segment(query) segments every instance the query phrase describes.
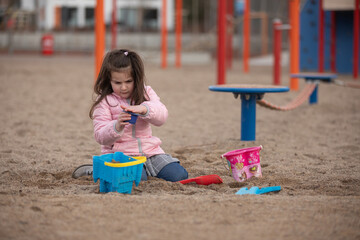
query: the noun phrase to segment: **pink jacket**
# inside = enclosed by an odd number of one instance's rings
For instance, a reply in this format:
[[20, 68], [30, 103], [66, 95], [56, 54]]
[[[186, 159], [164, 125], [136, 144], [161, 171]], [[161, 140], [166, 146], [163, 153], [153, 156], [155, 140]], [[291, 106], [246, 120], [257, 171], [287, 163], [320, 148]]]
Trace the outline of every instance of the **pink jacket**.
[[112, 153], [119, 151], [127, 155], [135, 156], [144, 155], [148, 157], [158, 154], [163, 154], [164, 152], [160, 146], [162, 141], [158, 138], [152, 135], [151, 124], [158, 126], [164, 124], [168, 116], [168, 111], [164, 104], [161, 103], [160, 99], [153, 89], [149, 86], [146, 86], [146, 91], [151, 100], [142, 102], [142, 105], [146, 106], [148, 110], [147, 114], [139, 116], [135, 125], [127, 125], [120, 133], [114, 128], [121, 109], [120, 105], [130, 106], [128, 100], [121, 97], [114, 93], [107, 96], [108, 104], [104, 98], [97, 106], [94, 111], [93, 116], [94, 135], [95, 139], [101, 146], [101, 150], [102, 154]]

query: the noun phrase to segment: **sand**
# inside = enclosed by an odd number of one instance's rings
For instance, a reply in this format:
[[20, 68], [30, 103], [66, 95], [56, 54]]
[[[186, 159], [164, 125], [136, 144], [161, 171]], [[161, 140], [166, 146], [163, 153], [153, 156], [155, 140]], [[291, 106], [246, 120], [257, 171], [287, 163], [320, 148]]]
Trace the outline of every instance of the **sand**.
[[[90, 177], [71, 179], [71, 173], [79, 165], [92, 162], [92, 155], [100, 155], [100, 147], [93, 138], [92, 121], [87, 117], [92, 98], [92, 86], [94, 79], [93, 56], [63, 56], [43, 57], [36, 55], [0, 55], [0, 62], [0, 227], [0, 239], [360, 239], [360, 89], [321, 83], [319, 87], [319, 104], [310, 105], [306, 102], [292, 111], [280, 112], [257, 106], [257, 123], [256, 141], [240, 141], [240, 101], [230, 93], [210, 92], [207, 87], [216, 83], [216, 63], [205, 65], [161, 68], [145, 58], [147, 80], [168, 107], [169, 115], [167, 123], [161, 127], [153, 127], [153, 133], [163, 140], [162, 149], [179, 159], [192, 177], [217, 173], [223, 180], [223, 184], [204, 186], [194, 184], [184, 185], [152, 178], [133, 187], [131, 195], [116, 193], [99, 194], [99, 182], [94, 183]], [[229, 173], [221, 156], [228, 151], [260, 145], [264, 146], [260, 154], [263, 177], [250, 179], [242, 183], [236, 182]], [[232, 70], [227, 72], [227, 82], [233, 84], [272, 84], [272, 67], [252, 66], [248, 75], [241, 72], [241, 63], [235, 62]], [[240, 188], [253, 186], [264, 187], [278, 185], [282, 187], [281, 192], [261, 195], [234, 195]], [[300, 90], [284, 93], [267, 93], [263, 99], [279, 105], [285, 105], [298, 95]], [[285, 67], [282, 74], [282, 84], [288, 86], [289, 75]], [[353, 77], [340, 75], [340, 79], [351, 83]], [[305, 85], [304, 80], [299, 80], [301, 90]]]

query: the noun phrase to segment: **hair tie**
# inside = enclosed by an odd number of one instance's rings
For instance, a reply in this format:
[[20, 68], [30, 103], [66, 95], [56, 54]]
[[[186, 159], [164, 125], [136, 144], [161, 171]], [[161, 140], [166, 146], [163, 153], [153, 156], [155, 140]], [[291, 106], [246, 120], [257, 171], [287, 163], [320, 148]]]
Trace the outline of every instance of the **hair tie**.
[[128, 56], [128, 52], [126, 50], [124, 53], [125, 56]]

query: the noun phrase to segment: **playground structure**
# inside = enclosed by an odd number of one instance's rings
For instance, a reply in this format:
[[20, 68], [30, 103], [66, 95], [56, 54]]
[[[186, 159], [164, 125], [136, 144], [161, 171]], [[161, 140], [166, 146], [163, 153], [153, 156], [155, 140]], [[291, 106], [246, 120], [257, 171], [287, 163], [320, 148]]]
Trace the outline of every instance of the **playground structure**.
[[233, 93], [236, 99], [240, 94], [241, 106], [241, 135], [240, 139], [243, 141], [255, 141], [256, 137], [256, 104], [258, 100], [262, 99], [265, 93], [287, 92], [289, 89], [288, 87], [278, 86], [270, 86], [248, 85], [242, 85], [236, 84], [230, 85], [220, 84], [222, 85], [210, 86], [209, 90], [213, 91], [222, 92], [228, 92]]
[[[217, 13], [218, 17], [217, 26], [217, 84], [225, 84], [226, 80], [226, 67], [231, 68], [232, 66], [232, 34], [233, 22], [228, 20], [228, 18], [232, 19], [234, 14], [233, 5], [234, 1], [226, 1], [218, 0], [218, 9]], [[291, 58], [290, 62], [291, 66], [291, 73], [295, 73], [299, 72], [298, 64], [299, 48], [299, 18], [300, 0], [291, 0], [289, 3], [290, 24], [293, 26], [290, 31], [291, 46], [290, 51]], [[250, 0], [244, 0], [243, 29], [243, 70], [245, 73], [249, 72], [250, 42]], [[298, 80], [292, 77], [290, 87], [294, 90], [298, 90]], [[267, 20], [262, 14], [259, 14], [260, 18]], [[262, 33], [267, 28], [262, 27]], [[181, 51], [180, 49], [177, 53]]]
[[325, 71], [330, 71], [334, 73], [352, 74], [354, 79], [358, 78], [359, 60], [359, 31], [360, 27], [359, 20], [359, 0], [330, 1], [328, 0], [312, 0], [305, 3], [301, 16], [301, 44], [300, 67], [302, 71], [317, 71], [321, 73]]

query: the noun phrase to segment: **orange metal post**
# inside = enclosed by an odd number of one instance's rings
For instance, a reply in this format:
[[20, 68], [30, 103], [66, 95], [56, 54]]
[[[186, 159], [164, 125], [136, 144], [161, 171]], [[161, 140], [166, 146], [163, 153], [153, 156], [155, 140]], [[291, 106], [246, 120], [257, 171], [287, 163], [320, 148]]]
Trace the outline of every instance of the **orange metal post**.
[[97, 78], [98, 74], [99, 74], [102, 62], [102, 59], [104, 55], [105, 45], [105, 35], [104, 14], [104, 7], [103, 0], [97, 0], [97, 2], [95, 12], [95, 81]]
[[182, 37], [182, 0], [176, 0], [176, 61], [175, 63], [176, 67], [181, 67], [181, 53], [182, 41], [181, 43]]
[[167, 15], [167, 0], [162, 0], [162, 20], [161, 31], [162, 39], [161, 43], [162, 51], [162, 68], [166, 68], [167, 66], [167, 19], [166, 21]]
[[244, 72], [249, 72], [249, 62], [250, 42], [250, 0], [245, 0], [244, 18], [243, 21], [243, 68]]
[[[290, 0], [289, 4], [290, 20], [290, 27], [291, 25], [290, 34], [290, 74], [294, 74], [299, 72], [299, 27], [300, 23], [299, 23], [300, 1], [298, 0]], [[299, 88], [299, 80], [296, 78], [291, 78], [290, 81], [290, 89], [293, 90], [298, 90]]]

